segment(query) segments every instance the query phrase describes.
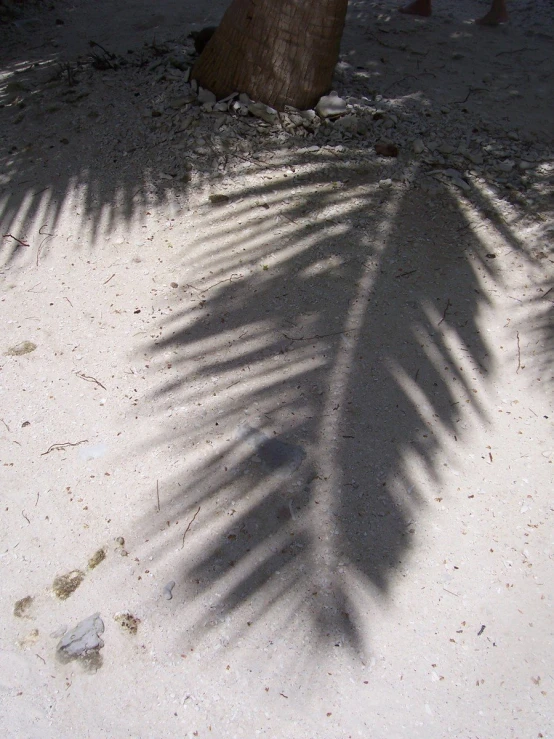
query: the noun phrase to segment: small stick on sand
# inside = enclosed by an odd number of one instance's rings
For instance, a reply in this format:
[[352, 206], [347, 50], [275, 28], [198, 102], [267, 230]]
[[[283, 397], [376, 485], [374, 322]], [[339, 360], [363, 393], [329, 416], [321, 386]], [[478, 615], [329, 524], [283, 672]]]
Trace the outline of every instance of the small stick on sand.
[[183, 535], [182, 544], [182, 548], [184, 548], [184, 543], [186, 535], [190, 529], [193, 523], [201, 509], [200, 505], [192, 518], [187, 526]]

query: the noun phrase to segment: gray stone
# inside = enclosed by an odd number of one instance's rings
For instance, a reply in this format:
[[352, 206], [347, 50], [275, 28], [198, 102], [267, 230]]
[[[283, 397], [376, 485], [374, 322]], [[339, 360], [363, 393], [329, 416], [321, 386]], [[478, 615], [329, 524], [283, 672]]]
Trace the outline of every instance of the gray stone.
[[458, 187], [459, 188], [465, 191], [469, 191], [471, 188], [469, 184], [463, 179], [461, 177], [457, 176], [458, 177], [452, 177], [452, 183]]
[[501, 171], [507, 173], [511, 172], [513, 170], [514, 166], [514, 162], [510, 160], [505, 160], [499, 163], [498, 162], [497, 168]]
[[420, 154], [424, 151], [425, 147], [424, 143], [423, 143], [422, 139], [415, 139], [412, 145], [413, 149], [416, 154]]
[[305, 121], [310, 122], [314, 122], [317, 118], [317, 114], [314, 109], [309, 109], [304, 111], [300, 111], [299, 114]]
[[330, 95], [322, 97], [317, 104], [315, 110], [320, 117], [325, 118], [330, 118], [342, 115], [346, 112], [347, 106], [346, 101], [339, 97], [336, 92], [332, 92]]
[[301, 126], [304, 124], [305, 120], [300, 114], [293, 114], [289, 114], [289, 116], [288, 117], [290, 121], [295, 127]]
[[179, 109], [183, 107], [195, 98], [191, 95], [187, 95], [183, 96], [175, 97], [169, 100], [169, 104], [171, 108], [175, 109]]
[[461, 189], [467, 191], [471, 189], [469, 184], [462, 178], [460, 173], [457, 169], [449, 168], [447, 169], [440, 169], [429, 172], [428, 174], [436, 176], [441, 181], [445, 181], [441, 178], [445, 177], [449, 178], [449, 181]]
[[62, 655], [69, 659], [84, 656], [103, 647], [104, 643], [100, 636], [104, 631], [104, 624], [98, 612], [82, 621], [62, 638], [58, 644], [57, 651]]
[[239, 98], [239, 102], [243, 104], [243, 105], [247, 105], [253, 102], [249, 96], [245, 93], [240, 93]]
[[181, 71], [184, 71], [188, 69], [188, 58], [183, 55], [171, 55], [169, 58], [169, 62], [172, 66]]
[[267, 122], [268, 123], [275, 123], [278, 119], [278, 112], [274, 109], [262, 103], [250, 103], [248, 106], [248, 110], [250, 114]]
[[221, 103], [229, 103], [239, 96], [237, 92], [235, 92], [220, 100]]
[[468, 152], [466, 155], [467, 159], [468, 159], [474, 164], [479, 165], [483, 163], [484, 159], [483, 160], [483, 155], [479, 152]]
[[458, 171], [449, 167], [448, 169], [440, 171], [441, 173], [450, 178], [453, 184], [465, 191], [471, 190], [469, 184], [463, 179]]
[[215, 104], [217, 100], [215, 94], [210, 91], [203, 88], [199, 86], [198, 95], [198, 101], [201, 103], [211, 103]]
[[175, 581], [169, 581], [165, 586], [163, 590], [164, 599], [171, 600], [173, 596], [172, 595], [173, 588], [175, 587]]
[[358, 133], [360, 129], [360, 122], [358, 118], [354, 115], [347, 115], [342, 117], [336, 122], [335, 127], [345, 132], [350, 133]]
[[421, 181], [420, 187], [422, 191], [432, 196], [434, 196], [441, 192], [442, 189], [438, 182], [429, 179], [425, 179]]

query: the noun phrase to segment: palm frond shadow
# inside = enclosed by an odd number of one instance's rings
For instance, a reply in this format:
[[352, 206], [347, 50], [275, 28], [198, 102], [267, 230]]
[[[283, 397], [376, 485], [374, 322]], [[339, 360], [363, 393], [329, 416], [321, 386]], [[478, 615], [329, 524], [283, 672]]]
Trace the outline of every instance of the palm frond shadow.
[[[182, 628], [194, 637], [221, 626], [236, 639], [257, 626], [276, 635], [298, 624], [298, 638], [318, 656], [326, 645], [347, 644], [357, 650], [367, 643], [367, 593], [385, 602], [414, 550], [417, 527], [454, 446], [468, 435], [475, 417], [487, 422], [479, 398], [495, 373], [478, 322], [488, 298], [480, 276], [498, 277], [479, 237], [468, 221], [468, 202], [483, 215], [493, 213], [492, 196], [474, 187], [465, 203], [450, 190], [429, 200], [419, 190], [381, 189], [376, 182], [391, 175], [402, 181], [401, 165], [359, 157], [361, 147], [372, 147], [374, 132], [335, 151], [325, 146], [317, 154], [284, 148], [267, 137], [266, 160], [258, 162], [255, 183], [250, 159], [233, 169], [234, 191], [228, 207], [206, 208], [201, 233], [184, 248], [182, 286], [190, 273], [201, 276], [184, 290], [160, 328], [167, 339], [140, 346], [160, 376], [158, 392], [144, 401], [145, 413], [159, 418], [164, 432], [149, 439], [142, 451], [169, 445], [177, 471], [165, 481], [164, 524], [149, 517], [135, 523], [157, 563], [182, 546], [180, 591], [193, 608]], [[155, 137], [130, 101], [134, 88], [108, 69], [101, 85], [92, 84], [89, 113], [77, 106], [79, 91], [67, 79], [50, 80], [53, 58], [29, 57], [24, 48], [2, 81], [0, 115], [8, 144], [0, 158], [4, 175], [1, 206], [2, 233], [24, 236], [32, 230], [40, 244], [43, 231], [54, 232], [67, 207], [80, 214], [83, 243], [141, 220], [148, 208], [186, 201], [225, 177], [218, 169], [228, 155], [217, 132], [209, 136], [210, 155], [205, 158], [186, 149]], [[243, 433], [244, 425], [303, 450], [306, 458], [296, 471], [269, 468]], [[512, 250], [526, 253], [513, 228], [497, 217], [489, 224]], [[552, 331], [546, 309], [539, 330], [547, 363], [552, 361]], [[143, 108], [152, 107], [165, 87], [152, 79], [141, 91]], [[188, 158], [197, 178], [189, 184], [181, 171], [165, 169]], [[24, 247], [4, 242], [2, 257], [9, 267]], [[14, 128], [28, 136], [29, 146], [14, 150], [9, 137]], [[110, 166], [100, 169], [107, 149], [112, 154]], [[52, 96], [60, 110], [42, 109]], [[404, 104], [400, 98], [388, 102], [391, 112]], [[359, 92], [367, 95], [367, 78], [361, 80]], [[417, 164], [405, 162], [405, 175]]]
[[[368, 631], [360, 589], [386, 599], [397, 570], [403, 570], [413, 548], [412, 526], [430, 501], [425, 485], [440, 486], [442, 464], [471, 417], [487, 422], [478, 395], [494, 371], [477, 320], [488, 299], [479, 282], [478, 269], [483, 264], [494, 275], [481, 243], [466, 227], [466, 216], [454, 195], [446, 193], [428, 207], [428, 227], [423, 235], [410, 227], [421, 218], [421, 194], [384, 194], [366, 178], [360, 190], [352, 180], [336, 199], [325, 165], [306, 178], [304, 195], [299, 195], [301, 172], [292, 183], [239, 188], [234, 199], [244, 211], [246, 237], [221, 211], [215, 211], [208, 231], [190, 249], [191, 261], [207, 246], [206, 266], [215, 257], [209, 279], [188, 289], [189, 307], [176, 309], [162, 327], [171, 338], [141, 347], [157, 373], [171, 356], [172, 374], [146, 402], [171, 418], [155, 444], [171, 446], [187, 468], [164, 483], [174, 492], [163, 502], [167, 528], [146, 519], [137, 525], [155, 559], [163, 559], [179, 542], [185, 524], [198, 511], [193, 530], [188, 531], [179, 580], [186, 599], [201, 605], [187, 632], [196, 639], [224, 623], [235, 639], [256, 622], [278, 631], [292, 601], [297, 618], [315, 629], [314, 650], [341, 643], [362, 651]], [[301, 448], [307, 456], [298, 471], [271, 469], [241, 433], [245, 422], [259, 433]], [[264, 198], [286, 218], [255, 214], [247, 224], [247, 206]], [[448, 230], [438, 217], [448, 211]]]

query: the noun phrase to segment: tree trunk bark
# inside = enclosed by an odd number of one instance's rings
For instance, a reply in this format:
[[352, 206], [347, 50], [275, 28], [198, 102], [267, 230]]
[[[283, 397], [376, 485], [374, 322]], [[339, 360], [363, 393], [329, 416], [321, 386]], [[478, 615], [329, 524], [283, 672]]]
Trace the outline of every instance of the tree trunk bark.
[[202, 86], [222, 98], [234, 92], [246, 92], [253, 100], [265, 103], [279, 110], [288, 105], [301, 109], [313, 107], [321, 96], [329, 91], [340, 47], [348, 0], [233, 0], [216, 31], [193, 68], [192, 77]]

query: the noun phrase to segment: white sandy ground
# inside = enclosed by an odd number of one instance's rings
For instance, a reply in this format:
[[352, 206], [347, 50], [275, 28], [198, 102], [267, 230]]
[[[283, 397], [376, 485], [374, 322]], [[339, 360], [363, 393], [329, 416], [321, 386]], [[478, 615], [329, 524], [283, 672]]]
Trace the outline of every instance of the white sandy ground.
[[[448, 185], [433, 196], [407, 178], [379, 188], [385, 164], [360, 174], [348, 146], [314, 162], [285, 147], [252, 167], [247, 156], [223, 170], [194, 175], [188, 184], [165, 186], [130, 208], [123, 194], [138, 166], [143, 182], [160, 180], [135, 152], [135, 166], [99, 148], [84, 169], [74, 166], [87, 131], [60, 130], [29, 165], [11, 154], [40, 139], [49, 119], [14, 122], [15, 113], [4, 107], [2, 229], [30, 246], [3, 239], [1, 280], [0, 445], [2, 512], [0, 536], [0, 724], [5, 737], [212, 737], [528, 739], [553, 736], [554, 677], [552, 628], [553, 395], [553, 251], [551, 167], [544, 157], [537, 169], [535, 197], [526, 209], [489, 186], [465, 191]], [[469, 126], [482, 113], [542, 151], [553, 142], [552, 4], [515, 2], [510, 26], [482, 32], [469, 23], [487, 4], [436, 0], [436, 16], [426, 22], [397, 16], [393, 2], [351, 4], [342, 57], [369, 65], [378, 93], [402, 79], [395, 103], [419, 91], [423, 106], [463, 97], [483, 69], [507, 83], [485, 102], [468, 102]], [[31, 60], [87, 54], [89, 38], [122, 52], [153, 39], [177, 38], [218, 19], [226, 3], [137, 2], [72, 0], [47, 13], [27, 8], [41, 23], [7, 31], [5, 71]], [[59, 662], [54, 634], [97, 612], [106, 624], [100, 658], [93, 665]], [[244, 423], [303, 448], [307, 457], [292, 476], [269, 471], [241, 435]], [[104, 140], [117, 137], [122, 79], [96, 73], [92, 97], [113, 96], [113, 116], [101, 110]], [[75, 570], [85, 572], [82, 584], [64, 601], [53, 593], [54, 578]], [[424, 53], [435, 54], [432, 81], [417, 76]], [[124, 630], [115, 617], [125, 612], [140, 620], [136, 635]], [[211, 192], [229, 194], [229, 203], [215, 208], [208, 199]], [[37, 347], [29, 354], [9, 354], [27, 340]], [[86, 563], [102, 547], [107, 557], [92, 569]], [[33, 602], [14, 616], [15, 603], [29, 595]], [[168, 582], [175, 581], [172, 600], [163, 596]], [[535, 48], [531, 61], [516, 49]], [[452, 48], [463, 56], [450, 64]]]

